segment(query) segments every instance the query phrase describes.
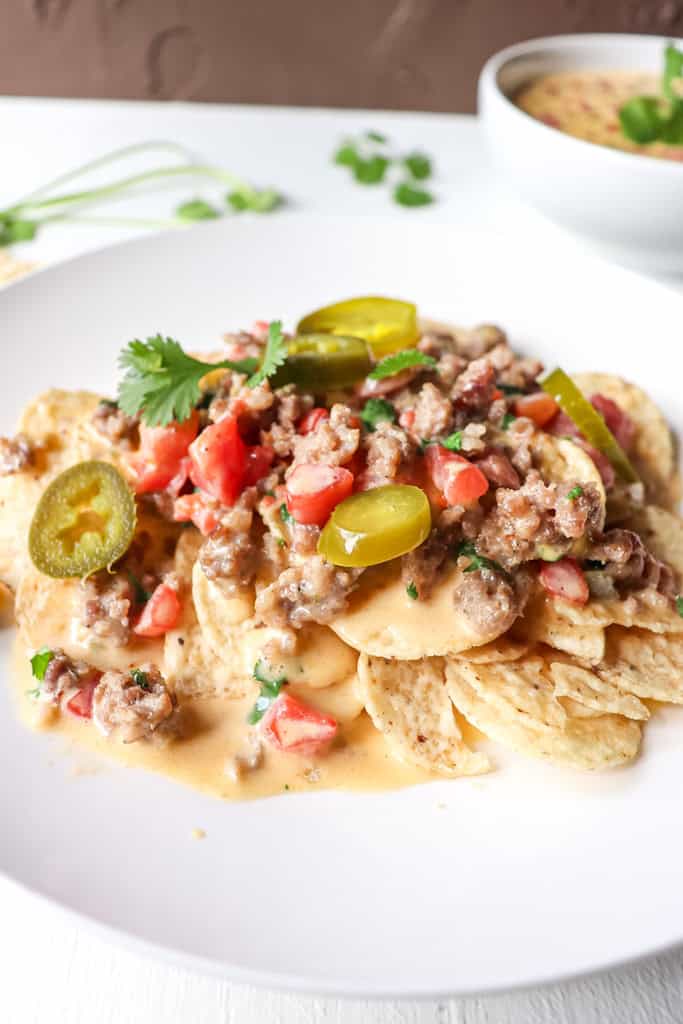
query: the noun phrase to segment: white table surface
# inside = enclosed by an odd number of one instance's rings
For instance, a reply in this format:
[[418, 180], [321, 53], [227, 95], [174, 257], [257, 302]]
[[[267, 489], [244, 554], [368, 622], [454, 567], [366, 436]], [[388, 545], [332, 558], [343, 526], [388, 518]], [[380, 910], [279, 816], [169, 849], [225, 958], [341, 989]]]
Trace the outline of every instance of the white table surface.
[[[0, 186], [0, 209], [65, 170], [119, 146], [155, 139], [178, 141], [225, 168], [262, 186], [275, 185], [289, 197], [291, 208], [307, 213], [392, 216], [453, 222], [455, 228], [483, 225], [522, 234], [527, 245], [573, 247], [577, 244], [515, 201], [496, 181], [488, 165], [476, 119], [465, 116], [87, 101], [0, 99], [0, 129], [3, 141]], [[683, 1024], [683, 951], [674, 952], [610, 974], [536, 991], [437, 1003], [359, 1003], [265, 992], [198, 975], [118, 949], [0, 879], [0, 1020], [9, 1024], [207, 1024], [312, 1024], [319, 1021], [378, 1024], [641, 1024]], [[393, 205], [385, 188], [360, 188], [329, 158], [340, 137], [370, 129], [386, 133], [401, 149], [422, 148], [435, 157], [437, 203], [425, 209], [405, 211]], [[47, 264], [142, 233], [139, 227], [51, 225], [32, 243], [13, 250], [20, 257]], [[185, 182], [163, 191], [109, 204], [98, 216], [166, 217], [177, 203], [196, 194], [215, 199], [224, 191], [204, 182]], [[21, 828], [21, 822], [2, 822], [2, 829]]]

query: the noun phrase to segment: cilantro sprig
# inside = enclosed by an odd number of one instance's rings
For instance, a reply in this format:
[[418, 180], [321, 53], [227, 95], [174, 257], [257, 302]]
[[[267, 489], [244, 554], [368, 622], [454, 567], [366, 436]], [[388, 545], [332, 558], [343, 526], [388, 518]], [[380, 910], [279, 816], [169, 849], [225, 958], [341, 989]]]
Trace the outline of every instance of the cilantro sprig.
[[414, 581], [410, 581], [406, 588], [406, 592], [408, 596], [411, 600], [417, 600], [419, 596], [419, 593], [415, 584]]
[[414, 348], [411, 348], [389, 355], [378, 362], [372, 371], [368, 374], [369, 378], [377, 380], [396, 375], [406, 369], [417, 366], [431, 367], [436, 365], [436, 360]]
[[256, 663], [253, 670], [253, 677], [261, 684], [259, 695], [248, 715], [247, 720], [249, 724], [255, 724], [259, 722], [271, 705], [280, 694], [283, 685], [287, 684], [287, 678], [283, 675], [272, 678], [266, 674], [266, 670], [263, 661], [259, 659]]
[[683, 145], [683, 91], [676, 85], [683, 82], [683, 51], [678, 50], [673, 44], [669, 44], [664, 50], [664, 69], [662, 75], [662, 97], [644, 96], [636, 96], [626, 102], [619, 110], [619, 118], [623, 134], [632, 141], [643, 145], [659, 141], [672, 145]]
[[151, 688], [147, 674], [142, 670], [138, 668], [133, 668], [130, 673], [131, 678], [135, 685], [146, 691], [150, 691]]
[[188, 418], [201, 396], [200, 381], [208, 373], [217, 369], [229, 369], [242, 374], [251, 374], [246, 385], [253, 387], [274, 372], [287, 356], [280, 321], [270, 324], [268, 342], [260, 369], [257, 359], [229, 360], [209, 364], [187, 355], [176, 340], [158, 335], [143, 341], [137, 339], [130, 342], [119, 356], [119, 364], [125, 372], [118, 389], [118, 405], [130, 417], [139, 414], [147, 426], [166, 425], [174, 420], [181, 422]]
[[336, 164], [349, 168], [355, 181], [364, 185], [378, 185], [384, 183], [388, 176], [395, 179], [391, 194], [396, 203], [405, 207], [417, 207], [429, 204], [435, 200], [433, 195], [420, 184], [432, 176], [432, 161], [426, 154], [414, 150], [406, 154], [393, 154], [388, 150], [389, 142], [388, 137], [373, 131], [369, 131], [362, 135], [344, 140], [334, 153], [333, 159]]
[[678, 595], [675, 600], [675, 605], [678, 615], [683, 618], [683, 596]]

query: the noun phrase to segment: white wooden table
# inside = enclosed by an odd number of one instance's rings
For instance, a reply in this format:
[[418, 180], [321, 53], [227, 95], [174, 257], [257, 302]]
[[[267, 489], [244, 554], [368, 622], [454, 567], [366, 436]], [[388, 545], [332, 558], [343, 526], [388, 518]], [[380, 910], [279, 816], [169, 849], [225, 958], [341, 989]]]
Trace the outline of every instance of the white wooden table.
[[[494, 226], [506, 232], [523, 231], [525, 239], [541, 246], [572, 246], [576, 244], [517, 203], [495, 181], [489, 169], [475, 118], [459, 116], [204, 106], [0, 99], [0, 128], [3, 142], [0, 181], [0, 209], [63, 171], [117, 146], [154, 139], [179, 141], [218, 164], [261, 185], [275, 185], [287, 195], [293, 207], [305, 212], [391, 215], [448, 221], [459, 227]], [[381, 1024], [683, 1024], [683, 950], [611, 974], [542, 990], [494, 997], [434, 1003], [363, 1003], [282, 995], [235, 986], [143, 958], [108, 944], [0, 879], [0, 1021], [10, 1024], [219, 1024], [311, 1024], [318, 1021]], [[401, 148], [421, 147], [436, 158], [438, 204], [416, 212], [393, 207], [386, 190], [356, 187], [329, 157], [342, 136], [370, 129], [386, 133]], [[30, 246], [17, 247], [16, 254], [45, 264], [140, 233], [140, 229], [93, 225], [50, 227]], [[163, 192], [111, 204], [105, 212], [111, 216], [164, 217], [181, 201], [198, 193], [211, 199], [223, 192], [203, 183], [184, 183]], [[2, 822], [2, 829], [21, 829], [20, 822]]]

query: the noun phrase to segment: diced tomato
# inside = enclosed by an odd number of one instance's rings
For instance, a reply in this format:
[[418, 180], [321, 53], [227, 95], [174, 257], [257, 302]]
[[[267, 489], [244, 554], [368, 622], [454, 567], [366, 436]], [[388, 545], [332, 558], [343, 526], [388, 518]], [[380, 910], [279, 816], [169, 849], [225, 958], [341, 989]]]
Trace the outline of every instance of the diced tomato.
[[494, 401], [500, 399], [504, 397], [504, 392], [497, 388], [492, 392], [491, 398], [493, 402]]
[[348, 417], [348, 423], [349, 427], [356, 429], [360, 429], [362, 425], [360, 418], [354, 415]]
[[269, 446], [253, 445], [248, 448], [244, 479], [244, 487], [251, 486], [255, 484], [266, 475], [275, 457], [275, 450]]
[[286, 489], [286, 501], [288, 512], [301, 524], [323, 526], [327, 521], [334, 507], [351, 494], [354, 482], [354, 476], [349, 470], [342, 467], [334, 467], [304, 464], [297, 466], [287, 482]]
[[336, 735], [338, 727], [335, 719], [285, 693], [281, 693], [272, 704], [262, 720], [261, 727], [265, 739], [278, 750], [308, 756], [322, 752], [330, 743]]
[[201, 432], [189, 449], [191, 461], [190, 477], [194, 484], [221, 503], [227, 505], [233, 504], [243, 488], [247, 470], [248, 449], [239, 433], [236, 415], [230, 414]]
[[302, 435], [306, 435], [313, 432], [322, 420], [329, 418], [329, 413], [327, 409], [320, 407], [315, 407], [303, 416], [298, 425], [298, 432]]
[[632, 419], [618, 404], [608, 397], [598, 393], [591, 396], [591, 404], [603, 417], [608, 427], [621, 447], [626, 451], [630, 449], [634, 440], [636, 428]]
[[99, 681], [100, 675], [98, 672], [95, 677], [90, 680], [69, 699], [65, 706], [67, 711], [76, 717], [90, 719], [92, 716], [93, 699], [94, 691]]
[[416, 414], [414, 409], [407, 409], [399, 415], [399, 423], [402, 428], [407, 431], [411, 430], [415, 422]]
[[441, 493], [447, 505], [471, 505], [489, 490], [489, 483], [483, 472], [465, 458], [437, 444], [431, 444], [426, 448], [424, 457], [427, 470], [435, 486]]
[[514, 404], [514, 411], [516, 416], [529, 418], [539, 427], [544, 427], [558, 414], [559, 406], [550, 394], [540, 391], [533, 394], [523, 396], [517, 399]]
[[200, 492], [184, 495], [175, 499], [173, 519], [177, 522], [192, 522], [200, 531], [204, 535], [208, 535], [214, 531], [220, 522], [218, 504], [210, 498]]
[[156, 637], [161, 636], [176, 626], [181, 613], [181, 604], [177, 591], [167, 583], [162, 582], [155, 589], [144, 607], [141, 615], [133, 630], [138, 636], [149, 637]]
[[580, 437], [575, 439], [575, 443], [585, 451], [590, 457], [598, 470], [604, 486], [606, 490], [610, 490], [614, 485], [616, 477], [615, 471], [608, 457]]
[[180, 461], [177, 472], [165, 489], [173, 498], [177, 497], [181, 492], [183, 488], [188, 482], [190, 473], [191, 463], [189, 456], [185, 456]]
[[135, 478], [134, 485], [137, 494], [147, 493], [165, 489], [181, 470], [181, 463], [197, 434], [199, 421], [196, 409], [189, 418], [182, 423], [175, 422], [163, 427], [149, 427], [142, 424], [140, 428], [140, 449], [129, 459], [129, 464], [134, 473]]
[[556, 562], [543, 563], [539, 573], [539, 578], [545, 590], [553, 596], [579, 606], [585, 605], [589, 599], [589, 588], [584, 574], [574, 558], [563, 558]]

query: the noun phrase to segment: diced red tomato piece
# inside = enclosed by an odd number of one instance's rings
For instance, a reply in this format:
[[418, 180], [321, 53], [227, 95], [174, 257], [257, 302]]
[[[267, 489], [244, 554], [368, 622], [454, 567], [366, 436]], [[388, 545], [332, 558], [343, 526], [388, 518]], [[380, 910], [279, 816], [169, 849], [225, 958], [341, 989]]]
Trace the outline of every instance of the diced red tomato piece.
[[248, 450], [239, 433], [236, 415], [230, 415], [204, 429], [190, 447], [189, 452], [191, 460], [190, 477], [194, 484], [221, 503], [227, 505], [233, 505], [244, 486], [247, 470]]
[[489, 483], [483, 472], [465, 458], [437, 444], [433, 444], [426, 447], [424, 456], [427, 470], [435, 486], [441, 493], [447, 505], [471, 505], [489, 490]]
[[497, 388], [492, 392], [491, 398], [493, 402], [494, 401], [500, 399], [504, 397], [504, 392]]
[[204, 535], [208, 535], [216, 529], [220, 522], [218, 504], [207, 496], [199, 492], [183, 495], [175, 499], [173, 519], [177, 522], [192, 522], [200, 531]]
[[288, 511], [299, 523], [323, 526], [327, 521], [334, 507], [351, 494], [353, 489], [354, 477], [351, 472], [343, 467], [334, 467], [304, 464], [297, 466], [287, 482], [286, 489], [286, 502]]
[[252, 333], [259, 339], [264, 341], [267, 339], [269, 330], [269, 322], [264, 320], [257, 320], [253, 322]]
[[327, 409], [320, 407], [315, 407], [303, 416], [298, 425], [298, 432], [302, 435], [306, 435], [313, 432], [322, 420], [329, 418], [329, 413]]
[[523, 396], [517, 399], [514, 404], [514, 411], [516, 416], [529, 418], [539, 427], [544, 427], [558, 414], [559, 406], [550, 394], [540, 391], [533, 394]]
[[245, 487], [254, 485], [267, 474], [275, 458], [275, 451], [271, 446], [254, 445], [249, 447], [248, 446], [244, 482]]
[[262, 720], [261, 727], [265, 739], [278, 750], [308, 756], [321, 752], [329, 745], [336, 735], [338, 727], [336, 720], [286, 693], [281, 693], [269, 708]]
[[402, 428], [407, 431], [411, 430], [415, 422], [416, 414], [414, 409], [407, 409], [399, 415], [399, 423]]
[[539, 577], [544, 589], [554, 597], [560, 598], [570, 603], [581, 606], [586, 604], [590, 595], [588, 584], [584, 574], [574, 558], [563, 558], [556, 562], [550, 563], [543, 563], [539, 573]]
[[93, 699], [94, 691], [99, 681], [100, 675], [98, 672], [95, 677], [91, 679], [68, 700], [65, 706], [67, 711], [76, 717], [90, 719], [92, 716]]
[[630, 450], [635, 437], [636, 428], [632, 419], [616, 402], [604, 395], [598, 393], [591, 396], [591, 404], [603, 417], [608, 427], [621, 447], [626, 451]]
[[144, 607], [141, 615], [133, 630], [138, 636], [151, 638], [161, 636], [176, 626], [181, 613], [181, 603], [176, 589], [167, 583], [162, 582], [155, 589]]
[[173, 498], [177, 497], [188, 482], [190, 473], [191, 463], [189, 456], [185, 456], [180, 461], [177, 472], [165, 489]]
[[129, 463], [135, 475], [134, 489], [140, 494], [161, 490], [167, 487], [180, 471], [183, 458], [187, 455], [188, 448], [196, 437], [199, 423], [198, 414], [195, 409], [189, 418], [182, 423], [175, 422], [163, 427], [150, 427], [140, 424], [140, 449], [130, 458]]

